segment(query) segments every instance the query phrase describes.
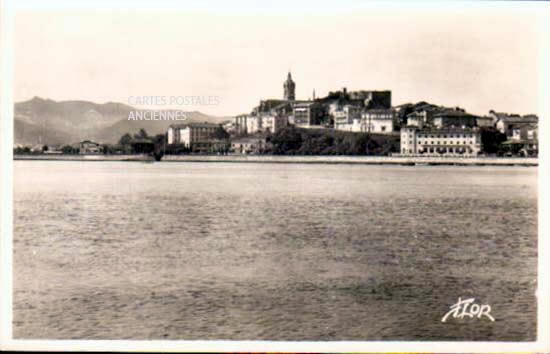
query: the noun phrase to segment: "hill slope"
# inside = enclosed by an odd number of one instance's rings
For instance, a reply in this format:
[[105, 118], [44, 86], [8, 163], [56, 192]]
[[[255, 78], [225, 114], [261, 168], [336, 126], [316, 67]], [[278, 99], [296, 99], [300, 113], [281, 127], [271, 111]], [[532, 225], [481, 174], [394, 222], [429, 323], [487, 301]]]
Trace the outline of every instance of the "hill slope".
[[[98, 104], [86, 101], [56, 101], [34, 97], [33, 99], [15, 104], [14, 139], [14, 144], [69, 144], [88, 139], [103, 143], [116, 143], [122, 134], [129, 133], [137, 133], [142, 127], [151, 135], [164, 133], [169, 125], [182, 122], [169, 120], [163, 121], [129, 120], [130, 112], [140, 110], [121, 103], [110, 102], [103, 104]], [[204, 121], [214, 123], [220, 123], [230, 118], [211, 116], [196, 111], [185, 113], [189, 121]]]

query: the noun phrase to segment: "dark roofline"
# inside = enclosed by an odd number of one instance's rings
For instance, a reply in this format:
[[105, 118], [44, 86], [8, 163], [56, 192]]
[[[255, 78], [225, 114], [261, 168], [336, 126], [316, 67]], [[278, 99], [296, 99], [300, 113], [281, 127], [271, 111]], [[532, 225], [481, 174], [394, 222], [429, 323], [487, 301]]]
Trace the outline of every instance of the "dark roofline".
[[476, 127], [472, 128], [468, 127], [463, 128], [461, 127], [454, 127], [434, 128], [430, 127], [426, 128], [420, 128], [416, 126], [412, 126], [408, 125], [403, 127], [402, 128], [416, 129], [418, 133], [439, 133], [437, 134], [444, 133], [452, 133], [475, 132], [480, 132], [480, 130], [475, 128], [478, 128]]
[[218, 127], [221, 125], [220, 124], [205, 122], [189, 122], [187, 123], [177, 124], [173, 124], [168, 127], [171, 128], [178, 128], [197, 127]]

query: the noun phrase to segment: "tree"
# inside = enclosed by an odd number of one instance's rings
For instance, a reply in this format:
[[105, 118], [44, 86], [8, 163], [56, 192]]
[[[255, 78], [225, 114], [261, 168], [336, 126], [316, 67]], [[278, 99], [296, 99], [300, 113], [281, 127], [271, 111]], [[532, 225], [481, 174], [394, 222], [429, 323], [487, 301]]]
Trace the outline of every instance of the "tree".
[[104, 154], [112, 154], [116, 152], [115, 147], [113, 145], [107, 144], [103, 144], [101, 147], [102, 150]]
[[282, 129], [276, 132], [271, 138], [271, 142], [273, 145], [273, 150], [274, 154], [295, 154], [302, 144], [302, 137], [299, 131], [293, 126], [289, 126]]
[[75, 149], [72, 146], [68, 145], [64, 145], [61, 150], [63, 154], [73, 154], [75, 153]]
[[484, 152], [488, 154], [497, 154], [503, 150], [502, 143], [507, 139], [505, 134], [502, 133], [493, 127], [485, 127], [481, 129], [481, 141]]
[[155, 144], [156, 145], [163, 146], [166, 142], [166, 135], [164, 134], [158, 134], [154, 136], [153, 141]]
[[226, 132], [224, 128], [220, 126], [219, 125], [213, 133], [212, 132], [212, 137], [215, 139], [221, 140], [225, 140], [229, 138], [230, 135]]
[[133, 139], [131, 135], [129, 133], [125, 133], [119, 140], [119, 144], [124, 146], [125, 145], [130, 145]]
[[134, 138], [140, 140], [144, 140], [150, 138], [145, 130], [146, 129], [141, 128], [138, 133], [134, 135]]

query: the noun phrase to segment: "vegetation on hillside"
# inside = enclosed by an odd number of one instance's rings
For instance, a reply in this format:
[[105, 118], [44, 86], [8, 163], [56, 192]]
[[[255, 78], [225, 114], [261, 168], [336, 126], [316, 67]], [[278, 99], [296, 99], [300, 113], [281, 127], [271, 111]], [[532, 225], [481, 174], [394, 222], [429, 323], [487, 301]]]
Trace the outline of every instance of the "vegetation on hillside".
[[268, 136], [267, 141], [271, 144], [271, 149], [270, 153], [277, 155], [389, 155], [390, 153], [399, 151], [399, 136], [347, 132], [323, 129], [302, 129], [290, 126], [280, 130], [274, 134]]

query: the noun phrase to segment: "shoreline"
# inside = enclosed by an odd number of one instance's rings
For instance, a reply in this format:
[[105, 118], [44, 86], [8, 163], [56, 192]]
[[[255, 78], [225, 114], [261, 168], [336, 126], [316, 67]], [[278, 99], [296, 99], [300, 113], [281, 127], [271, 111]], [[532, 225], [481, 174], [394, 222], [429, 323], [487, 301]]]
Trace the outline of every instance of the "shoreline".
[[[427, 165], [483, 166], [538, 166], [538, 158], [502, 157], [412, 157], [368, 156], [295, 156], [273, 155], [165, 155], [160, 162], [198, 162], [203, 163], [207, 162], [228, 163], [290, 163], [313, 164], [351, 164], [384, 165], [404, 165], [408, 166]], [[154, 162], [153, 158], [146, 155], [14, 155], [12, 160], [67, 161], [114, 161], [137, 162]]]

